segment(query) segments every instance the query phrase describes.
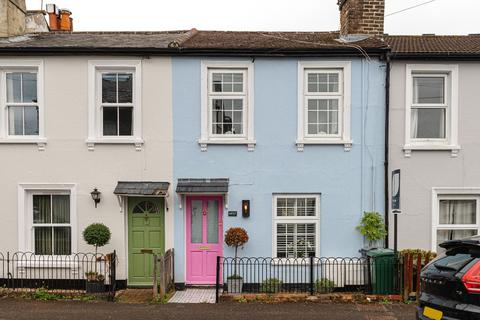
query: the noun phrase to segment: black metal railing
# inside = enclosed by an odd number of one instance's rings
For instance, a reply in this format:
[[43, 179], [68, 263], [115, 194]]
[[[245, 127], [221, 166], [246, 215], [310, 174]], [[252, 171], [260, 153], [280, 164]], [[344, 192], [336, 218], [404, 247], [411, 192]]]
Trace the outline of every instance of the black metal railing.
[[398, 292], [397, 286], [398, 280], [398, 261], [395, 257], [374, 259], [369, 257], [334, 257], [330, 258], [322, 257], [293, 258], [247, 257], [238, 258], [224, 257], [217, 257], [217, 301], [221, 290], [226, 293], [234, 294], [239, 293], [265, 293], [270, 294], [287, 292], [292, 293], [304, 293], [312, 295], [337, 292], [354, 292], [380, 294], [393, 294]]
[[14, 252], [0, 253], [0, 289], [9, 291], [30, 293], [40, 289], [60, 295], [81, 295], [86, 294], [99, 295], [111, 300], [114, 298], [116, 289], [116, 270], [117, 256], [115, 251], [109, 254], [79, 253], [75, 253], [68, 256], [58, 256], [36, 255], [30, 252]]

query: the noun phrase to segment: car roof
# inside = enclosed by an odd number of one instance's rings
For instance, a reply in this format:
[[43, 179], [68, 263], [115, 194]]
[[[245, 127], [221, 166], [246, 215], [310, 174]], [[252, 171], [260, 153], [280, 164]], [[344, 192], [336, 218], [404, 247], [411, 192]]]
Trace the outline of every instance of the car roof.
[[447, 241], [440, 244], [439, 246], [445, 249], [449, 249], [457, 247], [462, 247], [469, 246], [480, 247], [480, 236], [477, 236], [479, 235], [471, 237], [462, 239], [454, 240]]

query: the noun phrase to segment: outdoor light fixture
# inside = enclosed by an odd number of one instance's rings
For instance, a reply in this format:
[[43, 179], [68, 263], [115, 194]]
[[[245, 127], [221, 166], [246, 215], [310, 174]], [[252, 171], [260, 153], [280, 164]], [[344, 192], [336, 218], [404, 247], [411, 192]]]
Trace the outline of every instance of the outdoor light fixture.
[[95, 189], [91, 192], [91, 196], [95, 204], [95, 208], [97, 208], [97, 205], [100, 201], [101, 197], [101, 193], [97, 188], [93, 188]]
[[250, 200], [242, 200], [242, 216], [245, 218], [250, 216]]

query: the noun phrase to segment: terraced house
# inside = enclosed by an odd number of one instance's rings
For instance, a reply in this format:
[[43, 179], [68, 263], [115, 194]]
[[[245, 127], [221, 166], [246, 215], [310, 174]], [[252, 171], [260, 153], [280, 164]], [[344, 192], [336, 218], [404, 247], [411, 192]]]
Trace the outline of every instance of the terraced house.
[[391, 46], [392, 54], [390, 94], [389, 164], [392, 170], [401, 169], [401, 206], [402, 214], [398, 216], [398, 248], [419, 248], [437, 251], [439, 243], [448, 240], [463, 238], [478, 234], [480, 229], [480, 172], [477, 165], [480, 148], [478, 141], [478, 84], [480, 80], [480, 35], [450, 36], [422, 35], [424, 36], [386, 36], [386, 42]]
[[179, 286], [215, 283], [215, 260], [218, 255], [233, 255], [224, 243], [224, 231], [233, 226], [244, 227], [251, 238], [241, 255], [285, 258], [315, 256], [357, 256], [364, 240], [355, 228], [365, 210], [385, 213], [385, 94], [388, 47], [380, 37], [383, 33], [383, 0], [340, 0], [341, 31], [330, 32], [221, 32], [196, 30], [167, 32], [73, 32], [70, 12], [48, 4], [48, 26], [41, 12], [27, 12], [22, 0], [1, 0], [0, 8], [4, 13], [0, 31], [0, 137], [2, 220], [0, 236], [0, 251], [31, 251], [37, 256], [67, 257], [77, 252], [94, 250], [81, 239], [82, 230], [91, 222], [102, 222], [112, 230], [112, 239], [103, 252], [117, 250], [117, 278], [123, 285], [138, 286], [151, 284], [151, 254], [175, 248], [175, 281]]

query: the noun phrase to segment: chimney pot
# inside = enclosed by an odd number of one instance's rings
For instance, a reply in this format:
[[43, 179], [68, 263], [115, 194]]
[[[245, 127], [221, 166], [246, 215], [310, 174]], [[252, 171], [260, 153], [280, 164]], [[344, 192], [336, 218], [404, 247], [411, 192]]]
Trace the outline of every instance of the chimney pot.
[[65, 31], [72, 31], [73, 27], [72, 29], [73, 24], [72, 21], [73, 19], [69, 16], [73, 13], [67, 9], [61, 9], [60, 12], [60, 30]]

